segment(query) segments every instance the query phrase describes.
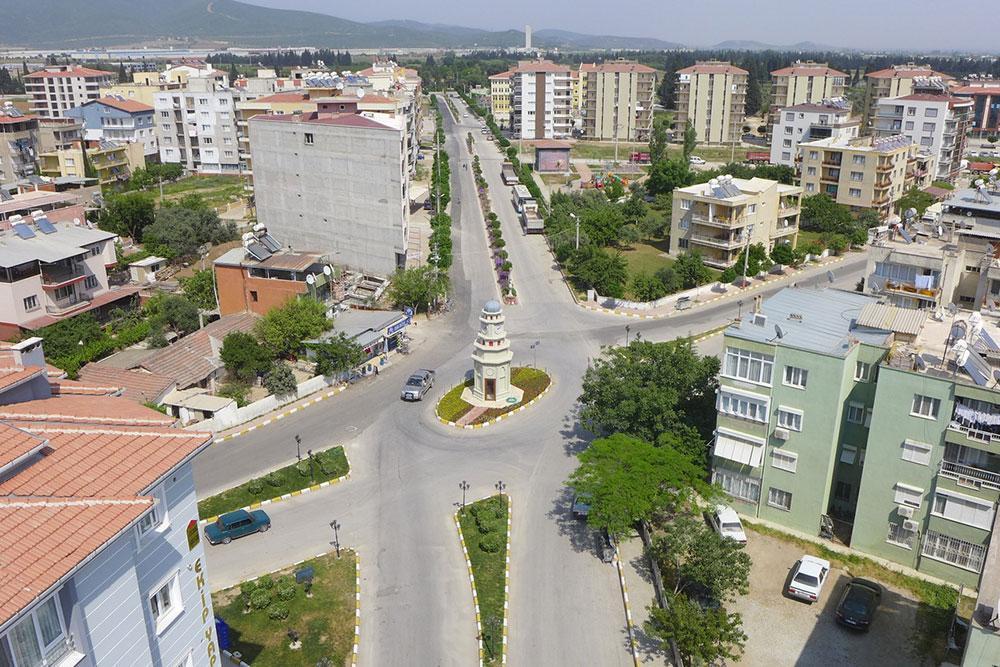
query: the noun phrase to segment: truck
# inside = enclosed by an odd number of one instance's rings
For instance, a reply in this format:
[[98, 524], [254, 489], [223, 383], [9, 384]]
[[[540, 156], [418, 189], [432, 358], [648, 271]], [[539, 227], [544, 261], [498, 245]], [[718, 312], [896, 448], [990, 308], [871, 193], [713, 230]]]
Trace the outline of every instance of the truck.
[[542, 233], [544, 226], [544, 222], [538, 210], [538, 204], [531, 194], [527, 187], [521, 184], [513, 186], [512, 202], [514, 209], [518, 214], [523, 229], [525, 233]]
[[514, 168], [513, 164], [510, 162], [504, 162], [502, 166], [501, 176], [505, 185], [516, 185], [520, 182]]

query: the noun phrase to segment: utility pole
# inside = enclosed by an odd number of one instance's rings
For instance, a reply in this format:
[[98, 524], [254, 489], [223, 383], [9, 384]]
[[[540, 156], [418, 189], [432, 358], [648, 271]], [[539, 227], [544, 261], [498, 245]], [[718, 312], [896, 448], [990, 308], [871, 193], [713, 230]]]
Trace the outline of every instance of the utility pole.
[[440, 163], [441, 163], [439, 142], [440, 132], [439, 128], [436, 125], [435, 130], [435, 147], [436, 177], [435, 189], [436, 193], [436, 210], [438, 216], [441, 213], [440, 206]]
[[753, 225], [751, 224], [744, 228], [745, 240], [744, 254], [743, 277], [741, 287], [745, 288], [747, 280], [747, 272], [749, 249], [750, 240], [753, 229]]
[[466, 481], [462, 480], [459, 485], [460, 489], [461, 489], [463, 494], [462, 499], [462, 508], [464, 508], [466, 504], [466, 491], [470, 488], [470, 484]]
[[570, 215], [575, 221], [576, 230], [575, 239], [575, 249], [579, 251], [580, 237], [580, 222], [578, 216], [574, 213], [570, 213]]

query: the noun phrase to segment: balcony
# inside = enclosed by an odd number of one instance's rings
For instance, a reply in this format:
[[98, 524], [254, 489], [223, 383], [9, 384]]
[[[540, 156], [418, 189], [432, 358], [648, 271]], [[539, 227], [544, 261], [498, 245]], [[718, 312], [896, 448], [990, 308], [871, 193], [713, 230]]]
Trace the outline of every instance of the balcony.
[[800, 214], [801, 210], [800, 206], [796, 205], [788, 205], [780, 204], [778, 211], [778, 218], [788, 217]]
[[46, 312], [51, 315], [60, 316], [86, 309], [91, 303], [92, 296], [88, 294], [80, 294], [74, 293], [72, 296], [55, 302], [55, 304], [46, 304]]
[[44, 289], [53, 289], [77, 282], [85, 278], [84, 265], [81, 263], [70, 266], [51, 266], [47, 267], [43, 266], [41, 270], [41, 280]]
[[795, 234], [799, 231], [799, 227], [796, 225], [779, 225], [770, 232], [770, 237], [775, 238], [787, 236]]
[[960, 463], [955, 461], [942, 460], [939, 469], [939, 474], [944, 477], [956, 480], [961, 487], [1000, 491], [1000, 473], [995, 472]]
[[737, 237], [713, 236], [698, 234], [691, 234], [689, 237], [691, 243], [713, 247], [730, 249], [742, 247], [743, 243], [741, 239]]
[[730, 228], [742, 221], [740, 218], [732, 218], [717, 216], [710, 217], [704, 214], [691, 213], [690, 218], [691, 222], [696, 224], [722, 228]]
[[933, 287], [917, 287], [915, 284], [889, 280], [886, 280], [884, 286], [885, 290], [902, 294], [912, 297], [932, 301], [936, 301], [941, 289]]

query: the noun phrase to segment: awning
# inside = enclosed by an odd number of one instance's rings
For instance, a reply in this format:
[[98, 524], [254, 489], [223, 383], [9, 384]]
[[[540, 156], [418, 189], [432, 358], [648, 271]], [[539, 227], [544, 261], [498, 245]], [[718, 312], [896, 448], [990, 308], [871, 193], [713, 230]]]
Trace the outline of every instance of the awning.
[[715, 456], [753, 467], [760, 467], [764, 451], [764, 441], [759, 442], [749, 437], [739, 436], [731, 432], [724, 432], [720, 429], [716, 433], [716, 437], [713, 452]]

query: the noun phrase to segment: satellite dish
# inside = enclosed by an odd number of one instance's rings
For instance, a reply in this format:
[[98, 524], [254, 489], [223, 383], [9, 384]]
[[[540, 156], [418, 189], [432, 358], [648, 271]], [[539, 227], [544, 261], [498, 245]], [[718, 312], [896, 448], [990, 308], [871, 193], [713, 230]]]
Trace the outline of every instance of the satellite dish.
[[331, 267], [328, 265], [324, 265], [323, 267], [323, 271], [324, 275], [328, 276], [328, 277], [332, 275], [333, 272]]
[[917, 370], [926, 370], [926, 364], [921, 356], [917, 355], [914, 358], [914, 365]]
[[784, 335], [784, 333], [780, 326], [780, 325], [775, 324], [774, 328], [775, 330], [775, 334], [777, 339], [782, 339]]
[[76, 226], [80, 226], [81, 223], [79, 218], [74, 218], [73, 220], [73, 224]]
[[914, 217], [917, 213], [916, 209], [911, 207], [905, 210], [904, 215], [905, 219], [910, 219]]
[[307, 274], [306, 279], [307, 284], [312, 285], [316, 284], [315, 283], [315, 278], [313, 274]]
[[974, 184], [977, 188], [983, 185], [984, 185], [984, 180], [980, 178], [975, 180]]
[[365, 95], [365, 91], [364, 89], [360, 87], [356, 89], [356, 94], [359, 99], [364, 97]]

